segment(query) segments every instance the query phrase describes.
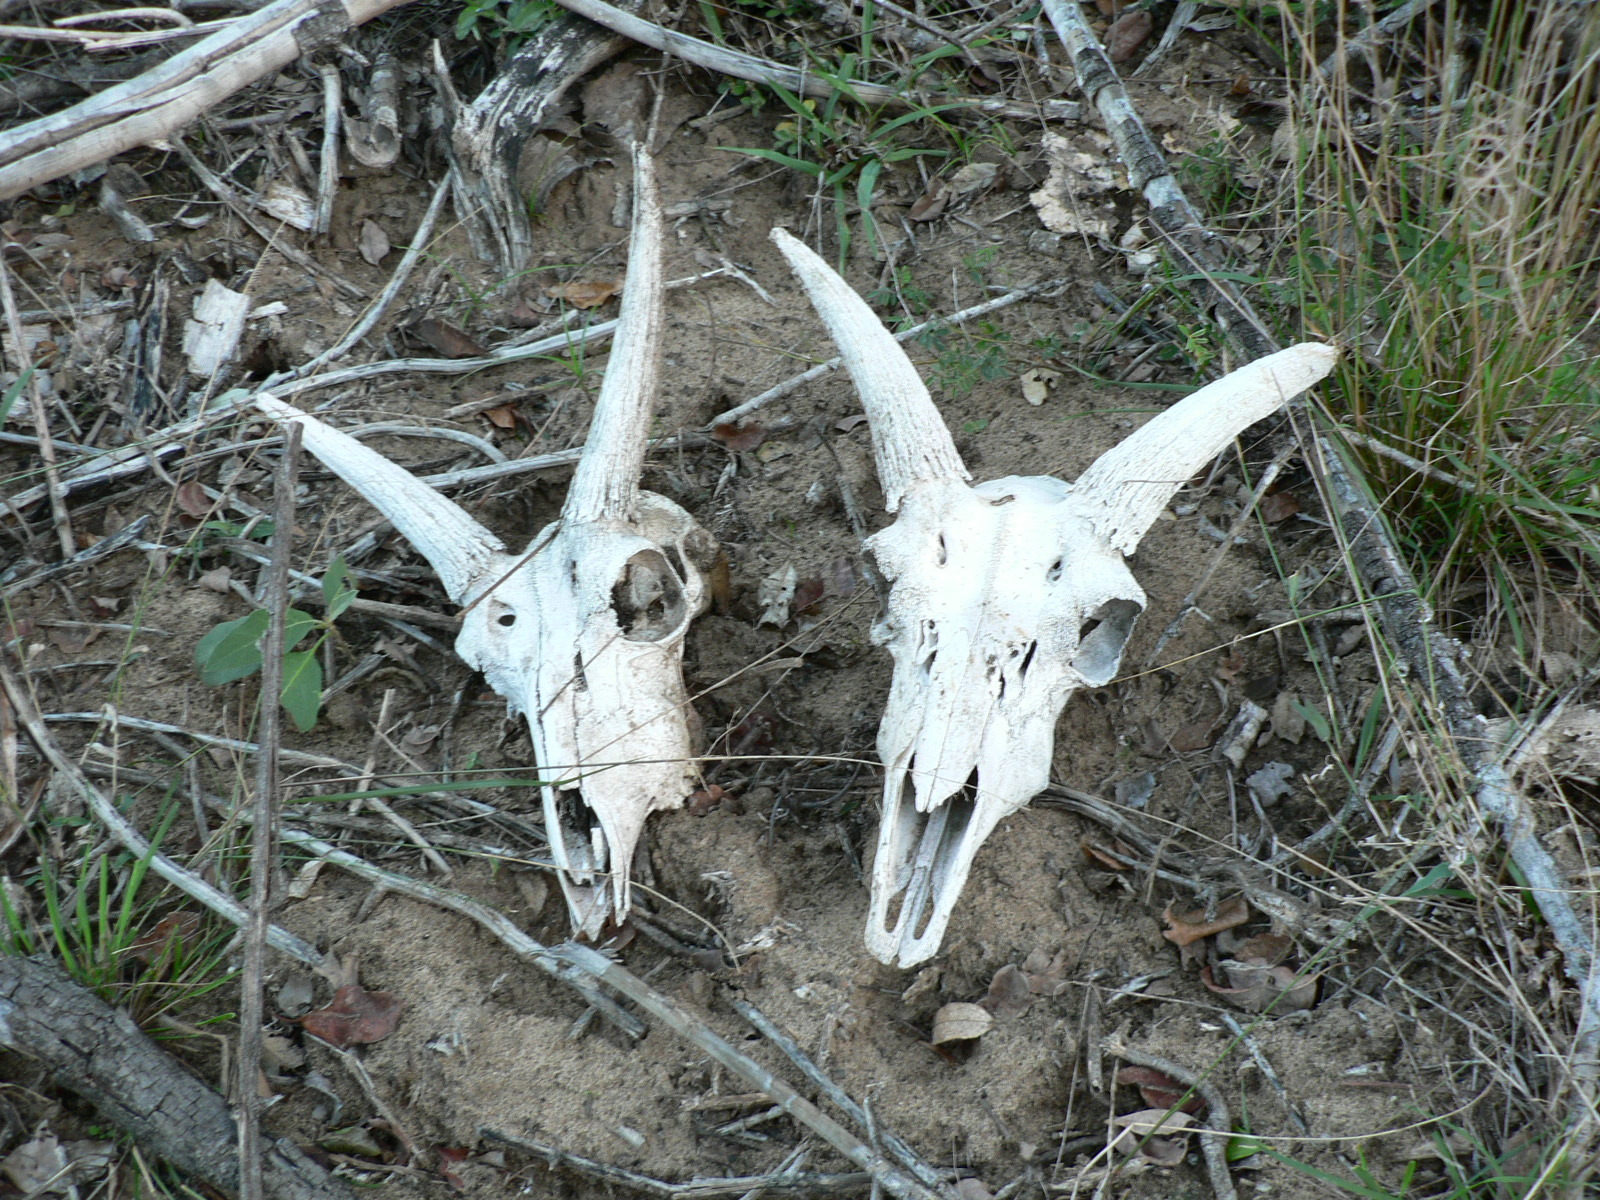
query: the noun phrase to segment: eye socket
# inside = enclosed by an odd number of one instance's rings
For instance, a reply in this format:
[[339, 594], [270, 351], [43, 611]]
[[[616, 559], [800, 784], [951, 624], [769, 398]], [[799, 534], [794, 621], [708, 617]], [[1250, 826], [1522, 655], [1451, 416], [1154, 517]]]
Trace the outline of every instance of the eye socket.
[[505, 613], [497, 618], [497, 623], [503, 627], [512, 627], [516, 622], [516, 615], [513, 613]]

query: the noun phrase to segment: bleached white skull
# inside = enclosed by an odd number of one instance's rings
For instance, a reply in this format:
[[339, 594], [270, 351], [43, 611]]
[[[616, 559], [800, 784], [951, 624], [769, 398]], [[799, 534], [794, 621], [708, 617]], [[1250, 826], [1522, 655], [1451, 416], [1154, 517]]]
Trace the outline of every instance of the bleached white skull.
[[644, 823], [651, 812], [679, 807], [695, 784], [687, 699], [680, 670], [688, 624], [705, 606], [706, 590], [696, 562], [712, 550], [712, 541], [678, 504], [639, 488], [657, 382], [662, 321], [661, 218], [649, 158], [636, 148], [632, 246], [618, 329], [586, 443], [560, 517], [540, 533], [522, 555], [508, 555], [501, 541], [451, 501], [369, 448], [272, 397], [259, 397], [258, 407], [278, 418], [302, 423], [306, 448], [382, 512], [432, 564], [451, 599], [466, 608], [455, 648], [530, 725], [552, 850], [575, 928], [592, 938], [610, 917], [622, 922], [629, 908], [629, 869]]
[[1322, 378], [1338, 357], [1331, 346], [1307, 343], [1259, 360], [1183, 399], [1101, 456], [1073, 485], [1050, 477], [1009, 477], [973, 486], [938, 412], [909, 358], [860, 297], [810, 249], [780, 229], [772, 233], [829, 329], [867, 410], [886, 506], [899, 520], [864, 543], [890, 587], [885, 612], [873, 631], [895, 660], [893, 679], [877, 742], [885, 773], [882, 819], [865, 942], [881, 961], [909, 967], [936, 954], [977, 853], [998, 822], [1025, 805], [1048, 785], [1055, 723], [1072, 691], [1110, 683], [1145, 596], [1124, 562], [1178, 488], [1240, 432]]

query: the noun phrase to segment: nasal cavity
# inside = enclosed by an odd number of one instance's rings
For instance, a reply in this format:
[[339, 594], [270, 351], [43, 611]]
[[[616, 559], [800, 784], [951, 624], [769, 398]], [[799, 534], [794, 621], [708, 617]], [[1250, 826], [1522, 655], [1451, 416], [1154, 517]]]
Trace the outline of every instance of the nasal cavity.
[[681, 580], [661, 551], [652, 548], [637, 552], [625, 564], [612, 590], [612, 607], [624, 637], [632, 641], [653, 642], [663, 640], [681, 629], [688, 616]]

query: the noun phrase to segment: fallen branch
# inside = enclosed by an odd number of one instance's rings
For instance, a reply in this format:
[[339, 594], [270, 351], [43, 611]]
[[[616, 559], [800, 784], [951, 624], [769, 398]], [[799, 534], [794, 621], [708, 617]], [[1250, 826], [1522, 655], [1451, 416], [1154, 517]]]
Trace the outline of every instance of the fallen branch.
[[771, 86], [776, 85], [803, 96], [825, 98], [842, 95], [865, 105], [911, 110], [929, 108], [957, 115], [964, 113], [1031, 120], [1078, 121], [1082, 110], [1075, 102], [1051, 100], [1032, 105], [956, 96], [922, 95], [887, 86], [852, 80], [843, 88], [822, 74], [795, 68], [710, 43], [650, 22], [602, 0], [557, 0], [565, 8], [641, 44], [672, 55], [712, 72]]
[[138, 146], [166, 137], [236, 92], [406, 0], [344, 0], [337, 5], [316, 0], [281, 0], [241, 17], [157, 67], [67, 109], [9, 130], [0, 153], [0, 199], [7, 199]]
[[1104, 1040], [1104, 1047], [1107, 1052], [1130, 1063], [1158, 1071], [1200, 1095], [1207, 1105], [1205, 1128], [1197, 1130], [1215, 1200], [1237, 1200], [1237, 1193], [1233, 1186], [1227, 1165], [1226, 1150], [1232, 1131], [1230, 1112], [1221, 1092], [1204, 1074], [1199, 1074], [1168, 1059], [1137, 1051], [1126, 1045], [1120, 1035], [1112, 1035]]
[[[226, 1101], [155, 1044], [124, 1011], [112, 1008], [50, 963], [0, 954], [0, 1047], [28, 1056], [43, 1065], [56, 1085], [87, 1099], [99, 1117], [120, 1127], [140, 1146], [231, 1196], [238, 1193], [237, 1132]], [[353, 1200], [355, 1193], [344, 1181], [331, 1176], [286, 1140], [269, 1139], [262, 1160], [263, 1194], [271, 1200]], [[253, 1086], [253, 1071], [240, 1072]]]
[[[1459, 648], [1436, 631], [1430, 609], [1360, 480], [1360, 472], [1332, 437], [1317, 433], [1306, 458], [1359, 580], [1376, 602], [1383, 633], [1408, 664], [1413, 679], [1431, 690], [1450, 746], [1474, 786], [1474, 798], [1485, 821], [1498, 823], [1501, 836], [1562, 951], [1564, 971], [1579, 993], [1579, 1012], [1573, 1076], [1578, 1092], [1576, 1120], [1592, 1127], [1600, 1122], [1596, 1101], [1600, 1071], [1593, 1049], [1600, 1044], [1600, 972], [1591, 925], [1575, 912], [1571, 898], [1578, 894], [1536, 836], [1536, 824], [1505, 770], [1482, 717], [1473, 710], [1458, 660]], [[1102, 116], [1134, 185], [1144, 194], [1153, 221], [1189, 262], [1194, 282], [1221, 328], [1252, 359], [1277, 350], [1277, 344], [1243, 292], [1222, 276], [1213, 249], [1218, 244], [1180, 188], [1076, 4], [1066, 0], [1043, 0], [1045, 11], [1071, 55], [1080, 86]]]

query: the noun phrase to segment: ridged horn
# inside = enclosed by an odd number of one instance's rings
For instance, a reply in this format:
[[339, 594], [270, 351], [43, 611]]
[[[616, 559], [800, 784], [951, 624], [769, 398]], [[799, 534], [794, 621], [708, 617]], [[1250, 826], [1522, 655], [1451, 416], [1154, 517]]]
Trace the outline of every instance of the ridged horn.
[[771, 237], [808, 293], [812, 305], [828, 329], [855, 384], [869, 420], [878, 472], [888, 512], [896, 512], [904, 494], [914, 483], [931, 480], [966, 480], [970, 477], [955, 448], [947, 428], [910, 358], [861, 297], [809, 247], [782, 229], [772, 229]]
[[636, 143], [633, 150], [634, 183], [633, 214], [628, 270], [615, 337], [583, 453], [576, 468], [562, 515], [569, 521], [593, 521], [607, 516], [624, 517], [632, 513], [640, 482], [659, 375], [660, 344], [663, 326], [662, 235], [660, 209], [651, 159], [643, 146]]
[[1338, 349], [1321, 343], [1302, 343], [1248, 364], [1189, 395], [1154, 418], [1098, 458], [1073, 485], [1078, 496], [1104, 507], [1090, 506], [1090, 518], [1097, 531], [1116, 550], [1129, 555], [1180, 487], [1247, 427], [1269, 415], [1326, 376], [1339, 358]]
[[356, 439], [264, 392], [253, 399], [257, 408], [281, 422], [297, 422], [302, 426], [304, 447], [386, 517], [431, 564], [453, 602], [463, 605], [476, 598], [471, 591], [487, 582], [495, 556], [504, 552], [504, 544], [457, 504]]

